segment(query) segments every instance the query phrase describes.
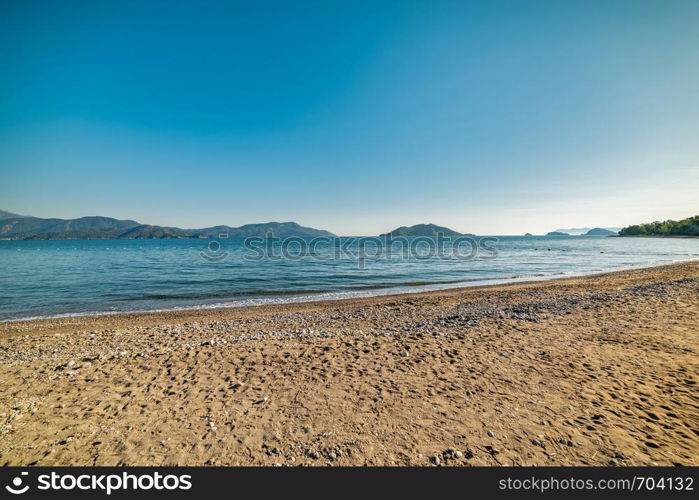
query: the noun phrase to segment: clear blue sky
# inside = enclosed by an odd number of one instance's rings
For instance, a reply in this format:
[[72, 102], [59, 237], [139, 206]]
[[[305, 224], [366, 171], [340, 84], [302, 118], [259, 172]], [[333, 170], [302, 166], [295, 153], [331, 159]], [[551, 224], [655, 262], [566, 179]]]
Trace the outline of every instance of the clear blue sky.
[[63, 217], [102, 215], [184, 227], [289, 220], [343, 234], [376, 234], [400, 225], [431, 222], [482, 234], [539, 233], [563, 226], [617, 226], [654, 219], [687, 217], [699, 212], [699, 1], [401, 1], [235, 2], [59, 1], [4, 0], [0, 8], [0, 208], [24, 214]]

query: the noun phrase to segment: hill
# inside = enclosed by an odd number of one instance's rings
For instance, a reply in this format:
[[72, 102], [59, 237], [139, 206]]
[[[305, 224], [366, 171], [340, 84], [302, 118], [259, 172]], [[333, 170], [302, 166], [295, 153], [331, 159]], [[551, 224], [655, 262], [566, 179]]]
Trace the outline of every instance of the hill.
[[609, 236], [618, 234], [618, 232], [616, 231], [597, 227], [599, 228], [594, 228], [586, 232], [585, 235], [598, 236]]
[[0, 210], [0, 219], [17, 218], [23, 217], [23, 216], [13, 213], [2, 210]]
[[123, 239], [164, 239], [189, 238], [190, 236], [187, 232], [174, 228], [149, 225], [140, 225], [120, 234], [116, 238]]
[[448, 228], [431, 224], [419, 224], [408, 227], [406, 226], [402, 226], [388, 233], [385, 233], [380, 236], [437, 236], [441, 234], [444, 236], [460, 236], [463, 234]]
[[699, 237], [699, 214], [685, 219], [677, 221], [672, 220], [660, 221], [625, 227], [619, 232], [620, 236], [678, 236]]
[[570, 236], [570, 234], [564, 232], [558, 231], [552, 231], [545, 234], [548, 236]]
[[590, 230], [592, 228], [586, 227], [582, 227], [584, 228], [560, 228], [553, 231], [551, 232], [556, 233], [565, 233], [568, 235], [580, 235], [584, 234]]
[[73, 239], [114, 238], [127, 230], [140, 225], [139, 223], [131, 220], [119, 220], [107, 217], [84, 217], [76, 219], [46, 219], [34, 217], [25, 217], [20, 216], [0, 220], [0, 238], [7, 239]]
[[557, 229], [552, 232], [559, 233], [565, 233], [572, 236], [582, 235], [586, 235], [591, 232], [589, 231], [601, 229], [611, 231], [615, 234], [618, 233], [621, 228], [619, 227], [607, 227], [603, 228], [599, 227], [594, 228], [586, 227], [582, 227], [580, 228], [569, 228]]
[[0, 211], [0, 239], [63, 240], [72, 239], [145, 239], [188, 238], [218, 238], [224, 235], [231, 238], [264, 237], [269, 235], [282, 238], [292, 237], [333, 237], [334, 235], [327, 231], [301, 226], [295, 222], [252, 224], [236, 227], [222, 225], [201, 229], [184, 229], [144, 224], [131, 220], [120, 220], [108, 217], [92, 216], [70, 219], [45, 218], [19, 216], [5, 211]]
[[268, 222], [270, 223], [248, 224], [238, 227], [232, 227], [223, 225], [200, 229], [192, 230], [188, 230], [190, 234], [197, 233], [212, 238], [218, 238], [222, 235], [228, 235], [224, 237], [233, 238], [264, 237], [270, 236], [279, 238], [298, 237], [306, 238], [321, 237], [334, 237], [335, 235], [327, 231], [302, 226], [295, 222]]

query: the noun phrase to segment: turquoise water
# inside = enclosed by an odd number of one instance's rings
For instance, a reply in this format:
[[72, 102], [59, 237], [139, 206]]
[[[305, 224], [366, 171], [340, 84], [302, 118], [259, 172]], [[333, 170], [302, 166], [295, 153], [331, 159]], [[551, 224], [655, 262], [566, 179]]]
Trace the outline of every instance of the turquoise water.
[[[0, 241], [0, 320], [117, 312], [225, 306], [364, 296], [489, 283], [556, 277], [699, 258], [699, 239], [646, 239], [582, 237], [499, 237], [482, 245], [494, 248], [497, 252], [480, 250], [475, 258], [457, 258], [452, 251], [440, 256], [430, 254], [428, 246], [422, 242], [423, 251], [404, 257], [399, 250], [390, 256], [376, 256], [375, 246], [367, 245], [368, 257], [360, 263], [355, 256], [339, 254], [331, 242], [321, 242], [311, 254], [298, 258], [267, 258], [252, 260], [244, 258], [260, 254], [245, 248], [243, 240], [221, 240], [219, 248], [209, 240]], [[348, 248], [357, 250], [359, 243], [354, 242]], [[292, 244], [289, 253], [298, 254]]]

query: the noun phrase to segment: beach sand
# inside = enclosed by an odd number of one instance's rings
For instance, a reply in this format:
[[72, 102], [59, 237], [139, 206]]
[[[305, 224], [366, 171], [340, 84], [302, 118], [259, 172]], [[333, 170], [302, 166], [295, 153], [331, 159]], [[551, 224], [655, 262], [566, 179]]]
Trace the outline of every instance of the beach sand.
[[0, 328], [0, 464], [9, 465], [453, 465], [699, 465], [699, 354], [699, 262], [688, 263], [579, 278], [352, 300], [227, 309], [5, 323]]

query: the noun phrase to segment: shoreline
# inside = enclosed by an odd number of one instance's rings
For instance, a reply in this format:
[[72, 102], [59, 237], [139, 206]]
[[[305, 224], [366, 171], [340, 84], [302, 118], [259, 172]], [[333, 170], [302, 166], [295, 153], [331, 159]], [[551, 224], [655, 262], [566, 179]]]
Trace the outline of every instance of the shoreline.
[[610, 237], [633, 238], [650, 238], [681, 239], [695, 239], [699, 238], [699, 236], [689, 235], [610, 235]]
[[8, 465], [452, 465], [699, 465], [697, 374], [699, 370], [699, 261], [657, 267], [565, 279], [326, 302], [288, 304], [188, 313], [101, 317], [0, 325], [0, 463]]
[[[3, 331], [3, 325], [97, 319], [102, 318], [131, 318], [152, 315], [180, 315], [184, 316], [212, 313], [221, 313], [229, 310], [313, 303], [330, 303], [342, 301], [367, 300], [375, 298], [425, 294], [453, 290], [457, 291], [514, 285], [522, 283], [536, 283], [595, 276], [630, 271], [677, 265], [699, 261], [696, 257], [683, 260], [664, 263], [656, 263], [619, 267], [601, 271], [560, 273], [543, 276], [535, 275], [475, 280], [471, 283], [467, 281], [435, 283], [416, 286], [400, 285], [369, 290], [345, 290], [337, 292], [321, 292], [317, 294], [303, 294], [283, 300], [275, 298], [259, 299], [241, 299], [239, 303], [219, 303], [144, 310], [138, 310], [71, 313], [0, 320], [0, 336]], [[329, 294], [342, 294], [347, 293], [347, 297], [325, 297]]]

